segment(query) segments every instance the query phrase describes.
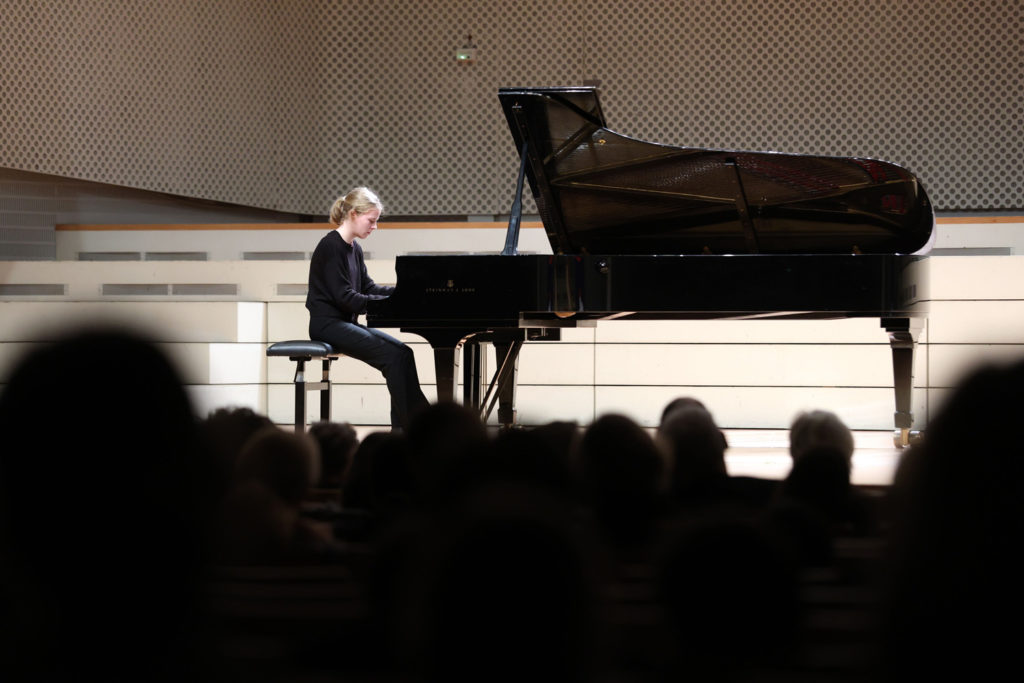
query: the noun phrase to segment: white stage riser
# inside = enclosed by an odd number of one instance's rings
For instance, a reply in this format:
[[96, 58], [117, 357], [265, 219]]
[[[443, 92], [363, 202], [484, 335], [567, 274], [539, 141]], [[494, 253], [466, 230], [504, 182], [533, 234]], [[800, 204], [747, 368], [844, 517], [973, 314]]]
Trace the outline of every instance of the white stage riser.
[[[834, 409], [855, 430], [889, 430], [892, 426], [892, 374], [887, 336], [876, 318], [817, 321], [613, 321], [586, 328], [564, 330], [561, 343], [527, 343], [521, 354], [517, 415], [524, 425], [559, 419], [586, 423], [606, 412], [623, 412], [651, 426], [666, 402], [682, 394], [704, 399], [723, 426], [732, 429], [785, 429], [797, 411], [814, 408]], [[201, 414], [220, 406], [247, 405], [283, 424], [292, 423], [292, 362], [280, 358], [266, 359], [267, 343], [306, 336], [307, 316], [301, 292], [308, 267], [307, 262], [266, 262], [8, 262], [1, 265], [6, 294], [0, 295], [0, 379], [6, 375], [23, 352], [72, 325], [107, 321], [149, 332], [176, 362]], [[929, 258], [928, 317], [916, 355], [914, 413], [921, 428], [962, 374], [979, 363], [1024, 358], [1024, 256], [966, 256]], [[381, 377], [373, 369], [345, 357], [334, 364], [334, 419], [372, 426], [388, 424], [388, 397]], [[236, 296], [212, 295], [104, 295], [111, 284], [138, 287], [166, 284], [182, 288], [233, 285]], [[420, 337], [394, 332], [413, 346], [427, 397], [435, 397], [432, 351]], [[380, 282], [394, 281], [393, 262], [373, 260], [369, 265], [373, 276]], [[11, 286], [27, 288], [61, 284], [63, 295], [14, 294]], [[310, 394], [309, 419], [320, 416], [315, 394]], [[312, 363], [308, 372], [319, 373], [319, 364]]]

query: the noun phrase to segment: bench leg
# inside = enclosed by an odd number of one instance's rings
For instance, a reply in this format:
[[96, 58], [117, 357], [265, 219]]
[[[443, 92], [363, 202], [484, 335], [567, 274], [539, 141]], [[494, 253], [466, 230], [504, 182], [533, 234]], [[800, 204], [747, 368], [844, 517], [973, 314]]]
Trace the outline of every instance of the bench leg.
[[320, 419], [328, 422], [331, 418], [331, 398], [330, 365], [334, 358], [330, 357], [320, 358], [322, 362], [322, 369], [320, 381], [314, 382], [306, 382], [305, 362], [311, 358], [291, 358], [297, 364], [293, 382], [294, 386], [294, 408], [295, 412], [294, 427], [295, 432], [304, 432], [306, 428], [306, 409], [307, 391], [320, 391]]
[[294, 430], [297, 432], [304, 432], [306, 420], [306, 394], [305, 371], [305, 359], [296, 359], [296, 371], [294, 379], [295, 399], [295, 411]]
[[322, 361], [322, 370], [320, 394], [320, 417], [322, 421], [330, 421], [331, 417], [331, 394], [330, 371], [330, 365], [333, 359], [325, 357]]

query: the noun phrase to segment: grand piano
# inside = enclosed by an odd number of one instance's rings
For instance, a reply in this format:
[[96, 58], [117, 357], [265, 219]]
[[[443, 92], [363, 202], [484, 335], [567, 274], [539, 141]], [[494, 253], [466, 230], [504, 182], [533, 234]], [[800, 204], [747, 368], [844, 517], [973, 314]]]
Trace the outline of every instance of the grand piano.
[[[397, 287], [391, 298], [370, 302], [368, 326], [396, 328], [425, 337], [434, 350], [439, 400], [454, 400], [461, 354], [463, 370], [463, 402], [480, 410], [485, 420], [498, 403], [497, 421], [507, 426], [515, 422], [515, 383], [519, 350], [526, 340], [558, 340], [561, 328], [612, 319], [809, 319], [876, 317], [888, 335], [893, 357], [895, 444], [905, 447], [915, 436], [911, 406], [913, 354], [926, 306], [918, 297], [925, 276], [921, 261], [934, 237], [934, 212], [920, 181], [904, 168], [880, 160], [678, 147], [643, 141], [609, 130], [595, 87], [501, 88], [498, 96], [520, 156], [519, 176], [504, 247], [500, 254], [402, 255], [396, 259]], [[553, 250], [551, 255], [517, 253], [524, 178], [528, 184]], [[497, 366], [489, 381], [485, 371], [485, 344], [493, 344]]]

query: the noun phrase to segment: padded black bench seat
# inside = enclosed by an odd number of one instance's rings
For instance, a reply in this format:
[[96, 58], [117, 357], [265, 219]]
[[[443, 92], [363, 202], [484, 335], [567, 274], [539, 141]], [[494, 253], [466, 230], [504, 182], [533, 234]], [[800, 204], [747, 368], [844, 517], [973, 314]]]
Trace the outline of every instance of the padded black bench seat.
[[[329, 343], [309, 340], [289, 340], [271, 344], [266, 351], [267, 357], [283, 356], [297, 363], [294, 379], [295, 393], [295, 431], [304, 432], [306, 425], [306, 392], [311, 391], [320, 391], [320, 419], [329, 422], [331, 414], [331, 398], [330, 365], [332, 361], [343, 355], [334, 351]], [[306, 381], [305, 372], [305, 362], [319, 360], [323, 363], [320, 381]]]

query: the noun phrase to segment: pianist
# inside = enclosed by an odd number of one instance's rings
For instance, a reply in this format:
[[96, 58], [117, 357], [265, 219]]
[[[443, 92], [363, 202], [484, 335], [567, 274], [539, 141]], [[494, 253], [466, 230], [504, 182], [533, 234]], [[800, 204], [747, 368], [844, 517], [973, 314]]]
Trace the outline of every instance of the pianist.
[[358, 316], [365, 312], [368, 300], [387, 298], [395, 288], [377, 284], [368, 276], [361, 247], [356, 240], [366, 238], [375, 230], [383, 208], [377, 195], [366, 187], [358, 187], [335, 201], [330, 210], [330, 222], [334, 228], [321, 239], [311, 258], [306, 305], [310, 315], [309, 334], [312, 340], [328, 342], [336, 351], [363, 361], [381, 371], [385, 378], [391, 399], [391, 423], [393, 429], [404, 429], [411, 414], [428, 403], [420, 387], [413, 352], [405, 344], [385, 333], [359, 324]]

